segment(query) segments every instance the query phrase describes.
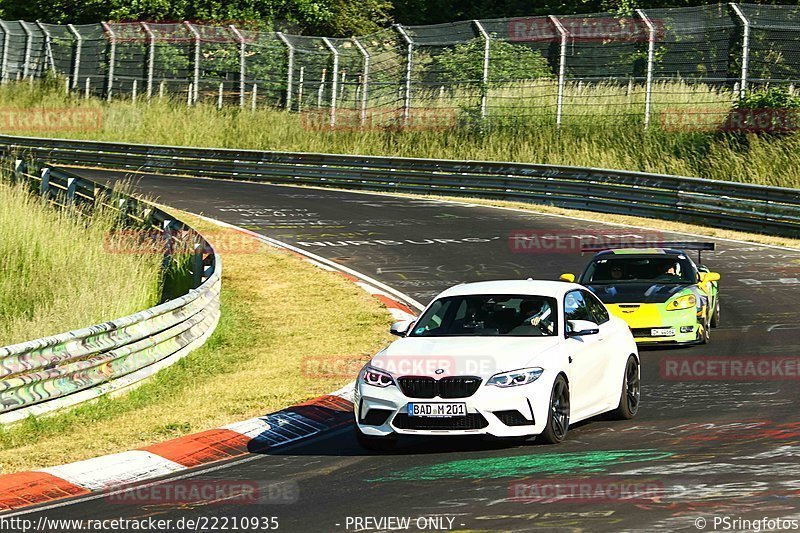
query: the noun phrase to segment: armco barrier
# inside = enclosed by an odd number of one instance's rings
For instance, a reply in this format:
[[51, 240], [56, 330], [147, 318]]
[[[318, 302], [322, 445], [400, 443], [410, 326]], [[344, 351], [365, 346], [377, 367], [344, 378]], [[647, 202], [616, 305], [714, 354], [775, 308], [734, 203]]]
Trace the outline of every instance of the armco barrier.
[[204, 342], [213, 331], [219, 318], [219, 297], [221, 282], [221, 262], [209, 243], [183, 223], [159, 209], [62, 169], [17, 161], [13, 168], [5, 168], [3, 174], [15, 181], [25, 183], [55, 204], [65, 207], [71, 204], [88, 213], [99, 204], [118, 211], [128, 225], [162, 237], [167, 262], [170, 250], [189, 250], [194, 257], [191, 268], [195, 287], [186, 294], [139, 313], [82, 329], [0, 348], [0, 423], [5, 423], [70, 405], [130, 386], [177, 360]]
[[715, 227], [800, 238], [800, 190], [694, 178], [614, 170], [500, 162], [481, 162], [307, 153], [293, 153], [144, 145], [0, 136], [0, 150], [9, 153], [24, 153], [52, 163], [177, 175], [184, 175], [384, 191], [508, 199], [599, 212], [683, 221]]

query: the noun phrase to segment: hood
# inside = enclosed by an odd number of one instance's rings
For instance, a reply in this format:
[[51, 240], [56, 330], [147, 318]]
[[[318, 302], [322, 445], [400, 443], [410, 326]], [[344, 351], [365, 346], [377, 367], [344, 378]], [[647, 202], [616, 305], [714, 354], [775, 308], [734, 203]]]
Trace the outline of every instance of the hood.
[[559, 344], [559, 337], [493, 337], [444, 337], [434, 338], [414, 337], [397, 340], [373, 358], [371, 364], [387, 371], [395, 377], [408, 376], [419, 376], [432, 377], [437, 379], [448, 376], [477, 376], [486, 379], [497, 373], [515, 370], [537, 365], [537, 361], [545, 362], [544, 354]]
[[618, 284], [588, 285], [587, 287], [595, 294], [599, 297], [601, 301], [607, 304], [632, 303], [663, 303], [684, 291], [691, 291], [690, 285], [682, 284], [638, 283], [622, 283]]

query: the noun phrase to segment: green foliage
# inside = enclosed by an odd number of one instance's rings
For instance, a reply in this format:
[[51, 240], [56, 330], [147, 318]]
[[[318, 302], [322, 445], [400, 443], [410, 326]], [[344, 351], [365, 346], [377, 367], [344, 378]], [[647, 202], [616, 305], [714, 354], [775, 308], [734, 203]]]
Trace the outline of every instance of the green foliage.
[[787, 90], [782, 88], [767, 88], [762, 90], [748, 92], [745, 96], [739, 99], [734, 105], [734, 109], [800, 109], [800, 97], [794, 96]]
[[[552, 76], [551, 70], [546, 60], [539, 51], [523, 46], [516, 45], [503, 41], [491, 41], [489, 80], [491, 84], [512, 80], [531, 80]], [[485, 46], [483, 39], [474, 39], [445, 50], [433, 58], [431, 66], [426, 72], [427, 81], [463, 84], [478, 84], [482, 83]]]

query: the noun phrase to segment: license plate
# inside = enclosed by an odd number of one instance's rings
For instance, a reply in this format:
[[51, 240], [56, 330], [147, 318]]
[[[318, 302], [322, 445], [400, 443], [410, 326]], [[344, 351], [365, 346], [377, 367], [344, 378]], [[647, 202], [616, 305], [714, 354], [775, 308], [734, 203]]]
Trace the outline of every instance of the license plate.
[[414, 417], [429, 417], [433, 418], [456, 417], [461, 417], [466, 416], [467, 412], [465, 403], [407, 403], [407, 409], [408, 415]]
[[672, 328], [655, 328], [651, 330], [651, 336], [658, 337], [668, 337], [675, 336], [675, 330]]

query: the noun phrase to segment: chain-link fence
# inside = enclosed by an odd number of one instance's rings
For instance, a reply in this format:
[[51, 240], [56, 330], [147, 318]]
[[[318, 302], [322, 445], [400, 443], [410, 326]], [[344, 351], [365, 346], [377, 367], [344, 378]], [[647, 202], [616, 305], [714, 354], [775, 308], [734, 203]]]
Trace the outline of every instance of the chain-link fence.
[[414, 127], [418, 125], [448, 127], [460, 122], [550, 124], [616, 123], [648, 126], [659, 120], [663, 126], [693, 115], [725, 115], [739, 96], [764, 85], [781, 86], [794, 93], [800, 74], [800, 7], [745, 4], [723, 4], [700, 7], [638, 10], [626, 16], [608, 13], [467, 21], [427, 26], [399, 26], [351, 39], [303, 36], [190, 23], [105, 23], [93, 25], [65, 26], [17, 21], [0, 21], [0, 73], [4, 82], [54, 74], [65, 79], [64, 90], [86, 97], [141, 99], [176, 97], [193, 106], [199, 102], [246, 107], [271, 107], [301, 112], [308, 124], [323, 127]]

